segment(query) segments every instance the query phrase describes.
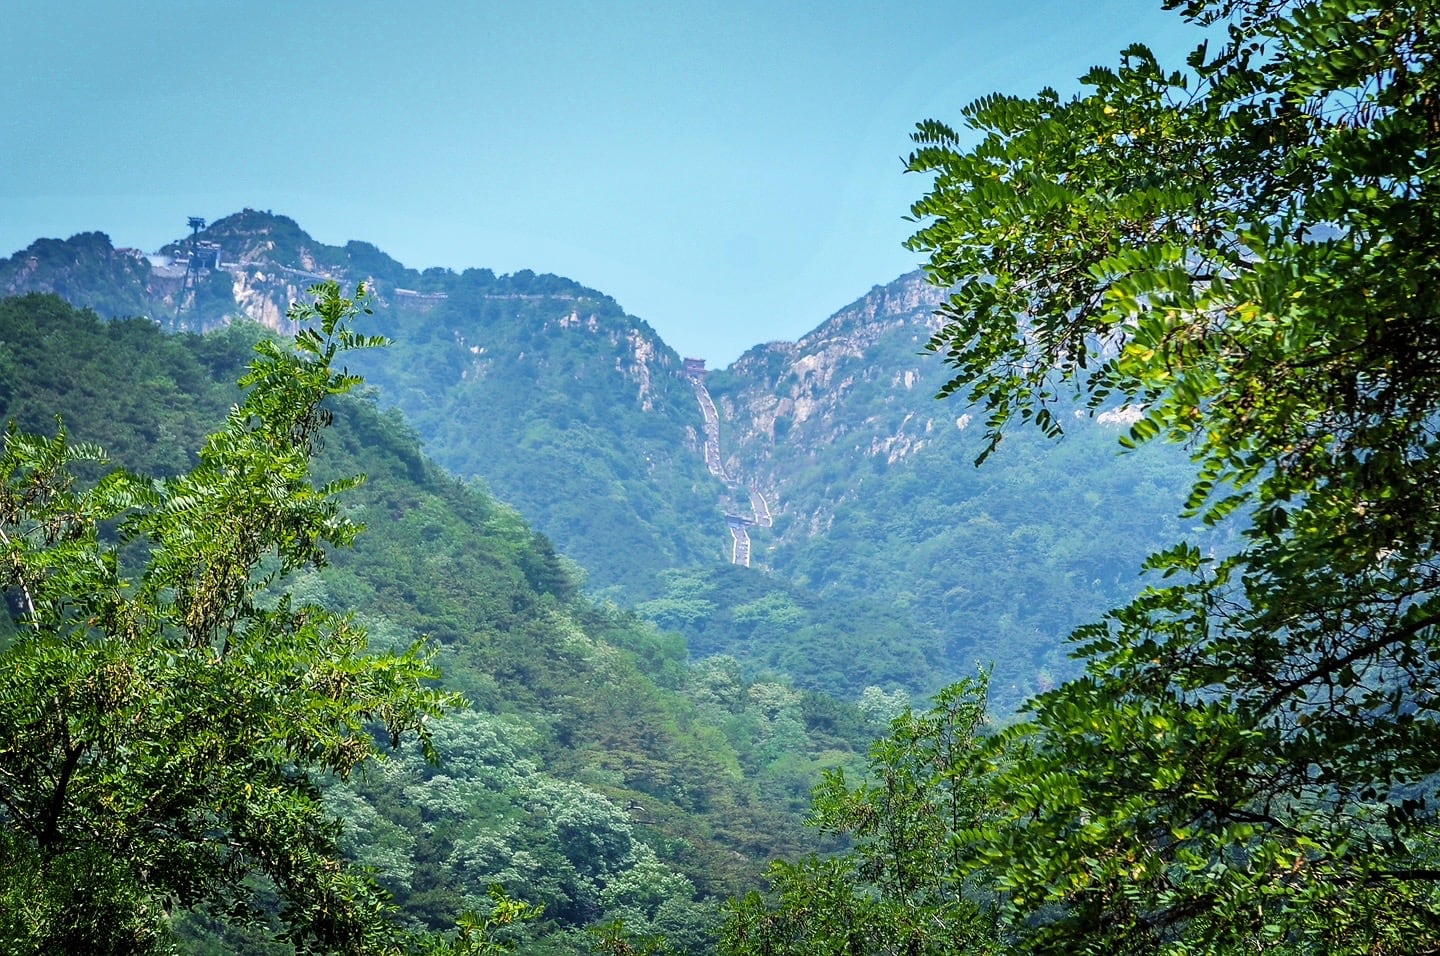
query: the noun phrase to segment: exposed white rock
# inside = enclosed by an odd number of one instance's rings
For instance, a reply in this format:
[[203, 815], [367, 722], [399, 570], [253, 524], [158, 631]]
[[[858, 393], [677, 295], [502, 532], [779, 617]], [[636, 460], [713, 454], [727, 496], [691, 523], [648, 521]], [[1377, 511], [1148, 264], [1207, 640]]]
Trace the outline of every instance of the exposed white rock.
[[1131, 426], [1144, 417], [1144, 407], [1127, 405], [1100, 413], [1096, 418], [1097, 422], [1107, 425]]
[[648, 412], [653, 410], [653, 395], [651, 389], [651, 372], [650, 365], [656, 356], [655, 346], [638, 329], [630, 329], [628, 337], [634, 362], [632, 377], [639, 383], [638, 396], [643, 411]]

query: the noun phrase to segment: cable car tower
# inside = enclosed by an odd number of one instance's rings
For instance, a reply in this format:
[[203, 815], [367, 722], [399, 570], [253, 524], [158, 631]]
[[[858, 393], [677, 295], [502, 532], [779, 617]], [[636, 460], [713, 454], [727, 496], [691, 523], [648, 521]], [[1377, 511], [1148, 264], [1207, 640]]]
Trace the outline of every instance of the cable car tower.
[[200, 237], [200, 230], [204, 229], [204, 219], [199, 216], [190, 216], [190, 258], [184, 270], [184, 283], [180, 288], [180, 301], [184, 302], [184, 294], [198, 285], [200, 280], [200, 255], [196, 245]]

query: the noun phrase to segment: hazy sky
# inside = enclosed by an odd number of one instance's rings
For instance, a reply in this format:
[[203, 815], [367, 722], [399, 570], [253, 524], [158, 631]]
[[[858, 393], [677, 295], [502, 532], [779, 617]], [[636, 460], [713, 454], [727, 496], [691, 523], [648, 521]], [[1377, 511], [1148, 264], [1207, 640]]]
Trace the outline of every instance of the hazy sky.
[[515, 2], [199, 0], [6, 0], [0, 81], [0, 257], [39, 239], [101, 229], [117, 244], [152, 249], [184, 234], [187, 216], [216, 219], [247, 206], [289, 215], [322, 243], [367, 239], [409, 266], [555, 272], [599, 289], [654, 326], [673, 347], [721, 366], [758, 341], [796, 338], [852, 299], [918, 265], [901, 244], [909, 231], [902, 217], [925, 183], [901, 172], [913, 124], [928, 117], [957, 121], [960, 107], [991, 90], [1028, 94], [1045, 85], [1073, 91], [1075, 77], [1134, 41], [1145, 41], [1178, 66], [1193, 31], [1154, 0], [953, 0], [949, 2]]

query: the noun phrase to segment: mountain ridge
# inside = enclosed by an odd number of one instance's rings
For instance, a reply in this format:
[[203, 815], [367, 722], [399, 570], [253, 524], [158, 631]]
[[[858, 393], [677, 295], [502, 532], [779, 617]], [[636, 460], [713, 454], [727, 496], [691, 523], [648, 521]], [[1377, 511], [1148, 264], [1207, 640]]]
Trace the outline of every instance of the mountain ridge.
[[[733, 659], [690, 664], [684, 642], [616, 606], [581, 594], [575, 569], [513, 509], [427, 460], [402, 416], [376, 407], [372, 396], [348, 395], [330, 402], [334, 422], [314, 460], [317, 483], [361, 473], [369, 478], [344, 496], [346, 515], [368, 526], [351, 547], [330, 551], [323, 566], [290, 578], [294, 600], [354, 615], [376, 646], [402, 649], [423, 638], [436, 646], [444, 687], [464, 694], [468, 706], [432, 725], [442, 763], [431, 766], [414, 745], [346, 780], [319, 781], [328, 805], [347, 822], [343, 842], [349, 856], [374, 870], [411, 922], [443, 931], [464, 908], [483, 908], [492, 882], [546, 909], [541, 935], [556, 953], [589, 952], [585, 927], [621, 918], [637, 932], [662, 931], [686, 952], [708, 951], [723, 899], [754, 887], [767, 857], [803, 852], [802, 816], [809, 788], [822, 769], [853, 762], [875, 726], [857, 709], [774, 680], [747, 679]], [[111, 462], [139, 475], [172, 476], [195, 468], [203, 438], [222, 422], [240, 394], [235, 384], [265, 331], [240, 324], [204, 336], [165, 333], [146, 320], [103, 321], [49, 293], [0, 299], [0, 415], [24, 431], [52, 435], [61, 417], [69, 442], [102, 445]], [[215, 940], [192, 952], [272, 953], [270, 946], [247, 947], [209, 913], [177, 914], [186, 937]], [[0, 614], [0, 650], [24, 622]]]
[[[754, 673], [779, 669], [805, 687], [855, 699], [868, 686], [927, 693], [982, 661], [995, 663], [998, 706], [1010, 707], [1067, 671], [1063, 640], [1069, 629], [1134, 593], [1133, 572], [1152, 542], [1184, 533], [1175, 520], [1185, 480], [1180, 458], [1143, 450], [1145, 482], [1114, 466], [1115, 425], [1070, 415], [1069, 436], [1058, 445], [1020, 431], [978, 473], [971, 465], [982, 440], [962, 405], [934, 401], [949, 372], [926, 348], [944, 293], [913, 272], [873, 289], [793, 342], [761, 343], [703, 378], [716, 412], [722, 480], [706, 462], [707, 416], [681, 355], [606, 294], [553, 274], [407, 268], [369, 243], [319, 244], [289, 218], [246, 209], [166, 248], [166, 274], [145, 276], [135, 250], [115, 250], [101, 234], [83, 234], [72, 249], [48, 239], [0, 263], [0, 292], [44, 285], [86, 306], [150, 304], [151, 320], [173, 330], [213, 327], [238, 314], [284, 330], [283, 309], [318, 278], [365, 282], [372, 291], [371, 327], [396, 345], [355, 363], [385, 404], [401, 410], [437, 463], [515, 506], [588, 573], [591, 593], [641, 608], [684, 635], [698, 655], [732, 654]], [[742, 550], [732, 523], [758, 517], [752, 487], [763, 497], [770, 525], [746, 525], [746, 555], [760, 587], [722, 569]], [[174, 278], [184, 252], [188, 278]]]

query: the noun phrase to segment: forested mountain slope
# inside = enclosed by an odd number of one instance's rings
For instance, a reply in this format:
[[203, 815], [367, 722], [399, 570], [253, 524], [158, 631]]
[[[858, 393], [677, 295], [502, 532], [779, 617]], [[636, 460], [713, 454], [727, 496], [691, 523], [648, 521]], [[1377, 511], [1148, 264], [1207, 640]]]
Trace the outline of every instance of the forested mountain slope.
[[1122, 455], [1117, 441], [1134, 418], [1119, 408], [1091, 419], [1076, 409], [1060, 442], [1018, 429], [980, 469], [972, 463], [983, 448], [983, 426], [961, 400], [935, 401], [948, 371], [925, 346], [936, 326], [933, 312], [944, 296], [917, 272], [874, 290], [797, 341], [759, 345], [709, 381], [727, 438], [727, 467], [765, 491], [776, 517], [773, 531], [763, 536], [762, 560], [778, 575], [836, 601], [885, 595], [894, 614], [936, 634], [939, 669], [951, 677], [973, 672], [976, 664], [996, 663], [992, 695], [1004, 707], [1056, 681], [1069, 667], [1063, 640], [1069, 630], [1129, 597], [1139, 585], [1135, 570], [1148, 553], [1174, 536], [1185, 484], [1184, 456], [1169, 447], [1147, 447]]
[[[513, 510], [447, 475], [422, 455], [413, 433], [399, 416], [360, 399], [341, 402], [319, 464], [324, 476], [365, 472], [370, 480], [347, 499], [350, 512], [369, 526], [353, 550], [336, 552], [328, 569], [299, 580], [294, 590], [305, 600], [356, 613], [380, 645], [406, 644], [425, 634], [440, 644], [445, 686], [465, 693], [469, 706], [434, 729], [442, 760], [432, 767], [410, 752], [329, 789], [333, 807], [346, 821], [351, 852], [373, 868], [416, 924], [444, 928], [464, 906], [483, 906], [492, 880], [547, 910], [533, 933], [561, 953], [581, 946], [583, 927], [618, 918], [640, 932], [661, 932], [687, 949], [702, 949], [711, 935], [718, 899], [752, 885], [762, 859], [800, 849], [799, 813], [818, 768], [849, 762], [878, 725], [852, 709], [772, 680], [755, 682], [721, 659], [692, 670], [683, 644], [631, 614], [580, 596], [576, 572]], [[190, 467], [199, 438], [220, 420], [237, 395], [233, 384], [264, 329], [240, 323], [207, 335], [166, 335], [148, 320], [107, 322], [45, 294], [0, 300], [0, 416], [31, 430], [54, 431], [58, 414], [75, 441], [101, 441], [120, 465], [163, 475]], [[259, 940], [222, 936], [211, 918], [193, 913], [184, 922], [198, 951], [269, 952]]]
[[[1184, 471], [1174, 449], [1148, 449], [1116, 468], [1121, 420], [1075, 420], [1061, 444], [1017, 433], [981, 471], [970, 465], [983, 446], [963, 403], [934, 401], [946, 372], [924, 348], [941, 295], [916, 273], [874, 290], [794, 343], [768, 343], [702, 379], [718, 411], [720, 459], [729, 485], [706, 468], [704, 415], [680, 356], [606, 295], [557, 276], [406, 268], [368, 243], [321, 245], [286, 217], [248, 210], [217, 221], [198, 236], [199, 276], [174, 278], [192, 252], [190, 240], [165, 247], [171, 265], [147, 271], [96, 234], [39, 243], [0, 264], [0, 290], [52, 289], [95, 307], [143, 311], [167, 328], [214, 328], [238, 312], [282, 330], [284, 305], [321, 276], [366, 281], [375, 291], [375, 327], [397, 343], [361, 365], [383, 404], [402, 409], [435, 460], [462, 478], [476, 478], [532, 519], [561, 552], [586, 568], [588, 590], [634, 604], [661, 625], [684, 633], [694, 654], [732, 653], [754, 674], [769, 668], [791, 673], [798, 684], [855, 699], [868, 687], [927, 692], [982, 663], [996, 663], [996, 704], [1005, 709], [1067, 672], [1063, 638], [1072, 627], [1133, 594], [1140, 557], [1174, 535]], [[773, 524], [748, 527], [751, 571], [725, 569], [734, 548], [726, 520], [759, 518], [768, 509]]]
[[659, 569], [722, 559], [723, 520], [716, 498], [723, 487], [709, 475], [699, 454], [701, 419], [679, 358], [641, 321], [627, 315], [611, 298], [567, 279], [524, 272], [498, 277], [488, 270], [410, 270], [365, 242], [332, 247], [317, 242], [286, 217], [248, 209], [213, 223], [193, 241], [171, 244], [152, 260], [110, 246], [108, 238], [93, 232], [64, 241], [42, 240], [0, 263], [0, 294], [50, 290], [106, 316], [145, 315], [172, 331], [218, 329], [238, 313], [287, 335], [286, 308], [323, 277], [366, 283], [372, 292], [373, 330], [394, 339], [394, 347], [359, 360], [360, 370], [381, 392], [381, 402], [404, 410], [436, 462], [463, 478], [480, 477], [504, 500], [533, 516], [565, 553], [593, 571], [593, 585], [644, 588]]

